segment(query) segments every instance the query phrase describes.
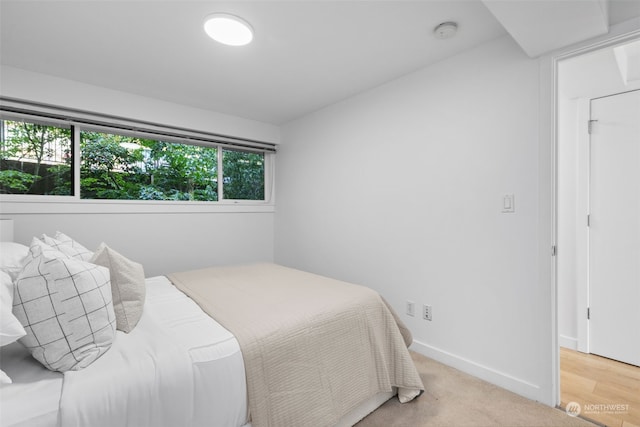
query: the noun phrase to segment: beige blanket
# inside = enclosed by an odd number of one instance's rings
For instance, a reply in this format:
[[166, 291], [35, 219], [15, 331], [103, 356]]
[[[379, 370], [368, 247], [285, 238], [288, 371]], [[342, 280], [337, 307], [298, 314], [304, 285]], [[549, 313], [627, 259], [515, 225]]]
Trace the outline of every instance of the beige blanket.
[[253, 427], [308, 426], [315, 427], [335, 425], [337, 421], [360, 403], [379, 392], [387, 392], [398, 386], [400, 401], [412, 400], [424, 388], [404, 341], [398, 325], [399, 321], [377, 293], [367, 288], [272, 264], [258, 264], [238, 267], [218, 267], [171, 274], [168, 278], [213, 317], [235, 335], [241, 345], [246, 371], [250, 414]]

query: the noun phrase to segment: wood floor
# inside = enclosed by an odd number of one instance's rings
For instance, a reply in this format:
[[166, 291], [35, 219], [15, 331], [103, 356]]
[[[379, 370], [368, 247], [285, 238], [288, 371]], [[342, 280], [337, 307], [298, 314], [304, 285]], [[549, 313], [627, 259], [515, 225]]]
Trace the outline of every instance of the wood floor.
[[610, 427], [640, 427], [640, 368], [595, 355], [582, 353], [560, 347], [561, 394], [561, 405], [564, 409], [570, 401], [580, 404], [580, 416]]

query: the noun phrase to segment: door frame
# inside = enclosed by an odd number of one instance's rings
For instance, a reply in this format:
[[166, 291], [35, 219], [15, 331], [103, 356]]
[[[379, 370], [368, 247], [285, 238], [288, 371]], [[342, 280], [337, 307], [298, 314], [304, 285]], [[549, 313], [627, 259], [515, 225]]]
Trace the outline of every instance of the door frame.
[[[540, 104], [540, 132], [541, 140], [539, 152], [539, 174], [540, 195], [539, 216], [541, 231], [539, 250], [540, 260], [540, 273], [542, 284], [550, 277], [551, 290], [551, 349], [551, 400], [554, 406], [560, 406], [560, 370], [558, 316], [558, 291], [557, 260], [556, 256], [558, 235], [558, 111], [557, 107], [559, 96], [558, 77], [559, 65], [561, 61], [580, 56], [604, 48], [624, 43], [640, 37], [640, 19], [634, 19], [612, 27], [607, 35], [558, 51], [543, 57], [540, 61], [541, 79]], [[579, 296], [579, 300], [586, 297], [585, 304], [588, 299], [588, 295]], [[544, 230], [551, 230], [550, 237]], [[579, 328], [579, 334], [585, 334]]]
[[586, 223], [586, 219], [590, 212], [590, 190], [591, 154], [590, 135], [587, 129], [587, 124], [591, 116], [591, 98], [583, 98], [578, 101], [578, 106], [577, 118], [579, 122], [585, 123], [585, 127], [579, 128], [577, 135], [577, 154], [579, 158], [576, 201], [576, 221], [584, 221], [584, 226], [581, 230], [576, 232], [576, 282], [577, 312], [583, 314], [578, 316], [577, 327], [577, 350], [589, 354], [589, 322], [587, 316], [587, 312], [589, 305], [589, 261], [590, 257], [589, 244], [589, 228]]

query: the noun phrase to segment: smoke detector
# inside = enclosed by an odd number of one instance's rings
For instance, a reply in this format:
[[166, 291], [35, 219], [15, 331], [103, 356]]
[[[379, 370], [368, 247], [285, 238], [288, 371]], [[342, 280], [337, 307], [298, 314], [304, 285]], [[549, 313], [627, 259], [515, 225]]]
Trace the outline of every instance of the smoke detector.
[[456, 22], [444, 22], [435, 27], [434, 32], [434, 36], [439, 39], [445, 39], [452, 38], [456, 34], [458, 26]]

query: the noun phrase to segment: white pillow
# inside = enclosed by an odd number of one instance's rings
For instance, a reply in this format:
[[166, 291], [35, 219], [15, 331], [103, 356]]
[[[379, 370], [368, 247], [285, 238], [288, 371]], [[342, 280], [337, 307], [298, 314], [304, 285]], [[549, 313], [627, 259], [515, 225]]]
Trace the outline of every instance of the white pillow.
[[4, 371], [0, 370], [0, 384], [11, 384], [12, 382], [11, 378], [7, 375]]
[[0, 242], [0, 269], [10, 275], [12, 279], [15, 279], [22, 268], [26, 257], [28, 255], [29, 249], [27, 246], [13, 242], [4, 242]]
[[103, 243], [98, 248], [90, 261], [94, 263], [108, 268], [110, 273], [111, 288], [113, 299], [113, 303], [117, 324], [117, 329], [129, 333], [137, 324], [142, 314], [146, 294], [144, 270], [142, 265], [128, 259]]
[[32, 356], [50, 370], [64, 372], [70, 370], [79, 370], [89, 365], [109, 349], [115, 337], [115, 328], [116, 322], [113, 308], [108, 269], [97, 265], [55, 254], [55, 251], [44, 251], [32, 245], [31, 252], [41, 252], [28, 262], [16, 280], [14, 298], [14, 313], [24, 327], [27, 334], [19, 340], [31, 352]]
[[0, 347], [10, 344], [22, 337], [26, 335], [25, 331], [19, 320], [13, 315], [12, 311], [14, 287], [11, 277], [3, 271], [0, 271]]
[[55, 236], [55, 238], [50, 237], [45, 234], [41, 235], [41, 240], [48, 245], [57, 250], [72, 258], [79, 259], [85, 261], [89, 261], [93, 255], [93, 253], [79, 243], [68, 236], [58, 231]]

